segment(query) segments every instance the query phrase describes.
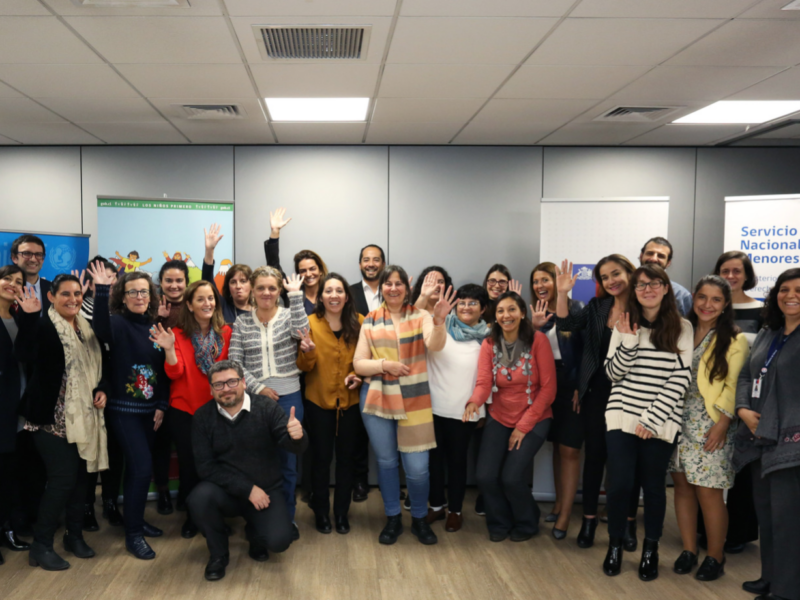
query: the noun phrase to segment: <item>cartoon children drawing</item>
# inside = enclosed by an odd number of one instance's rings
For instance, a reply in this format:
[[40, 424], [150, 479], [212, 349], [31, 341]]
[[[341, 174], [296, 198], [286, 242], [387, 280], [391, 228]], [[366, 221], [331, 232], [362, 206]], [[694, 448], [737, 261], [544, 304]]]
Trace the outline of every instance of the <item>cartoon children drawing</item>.
[[231, 259], [223, 259], [220, 264], [218, 272], [214, 277], [214, 281], [221, 294], [222, 291], [225, 277], [232, 265]]
[[179, 260], [187, 263], [190, 259], [190, 255], [184, 252], [185, 258], [183, 256], [181, 252], [175, 252], [171, 258], [166, 251], [162, 251], [164, 257], [166, 261], [175, 260]]
[[115, 253], [118, 258], [124, 266], [125, 273], [128, 273], [138, 271], [140, 267], [149, 263], [152, 262], [152, 258], [149, 258], [145, 261], [141, 262], [138, 260], [140, 257], [137, 251], [134, 250], [129, 252], [127, 258], [123, 258], [121, 254], [117, 251]]

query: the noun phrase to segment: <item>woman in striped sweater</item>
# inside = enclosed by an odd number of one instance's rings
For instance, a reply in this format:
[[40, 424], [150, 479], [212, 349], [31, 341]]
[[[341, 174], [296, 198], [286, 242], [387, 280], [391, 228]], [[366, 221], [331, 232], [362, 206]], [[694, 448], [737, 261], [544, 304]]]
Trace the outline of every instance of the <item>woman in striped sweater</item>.
[[[296, 419], [303, 421], [303, 406], [300, 388], [300, 371], [296, 365], [298, 344], [302, 331], [308, 328], [309, 324], [303, 304], [303, 295], [301, 289], [303, 278], [294, 274], [287, 280], [282, 279], [280, 271], [272, 267], [259, 267], [252, 273], [251, 284], [256, 307], [254, 311], [238, 316], [230, 342], [229, 358], [243, 366], [248, 394], [262, 395], [277, 401], [287, 414], [294, 408]], [[299, 531], [294, 520], [296, 506], [295, 491], [297, 476], [297, 455], [281, 449], [280, 453], [284, 482], [284, 489], [288, 510], [293, 523], [293, 539], [299, 539]], [[288, 294], [290, 309], [280, 307], [278, 300], [284, 288]]]
[[666, 509], [665, 480], [668, 466], [682, 427], [684, 396], [691, 381], [693, 335], [691, 323], [681, 318], [667, 272], [658, 265], [644, 264], [633, 273], [631, 286], [635, 292], [629, 299], [629, 313], [623, 313], [615, 325], [605, 364], [605, 372], [613, 384], [606, 411], [608, 462], [607, 490], [609, 521], [609, 548], [603, 567], [605, 574], [611, 576], [619, 574], [622, 560], [623, 542], [631, 496], [638, 476], [645, 498], [645, 536], [639, 571], [640, 580], [650, 581], [658, 577], [658, 542], [661, 536]]

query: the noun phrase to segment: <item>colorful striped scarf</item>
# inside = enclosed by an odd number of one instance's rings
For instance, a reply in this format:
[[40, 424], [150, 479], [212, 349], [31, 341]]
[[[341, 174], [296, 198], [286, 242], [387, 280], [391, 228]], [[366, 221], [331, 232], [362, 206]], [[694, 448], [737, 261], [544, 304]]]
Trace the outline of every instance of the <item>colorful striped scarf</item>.
[[385, 304], [368, 315], [362, 325], [370, 347], [372, 358], [378, 360], [397, 361], [411, 368], [408, 376], [397, 377], [384, 373], [373, 376], [370, 383], [363, 412], [382, 418], [398, 420], [397, 438], [398, 450], [405, 453], [422, 452], [436, 447], [430, 394], [428, 382], [426, 354], [422, 330], [423, 314], [412, 305], [405, 305], [401, 311], [400, 324], [393, 323], [390, 312]]

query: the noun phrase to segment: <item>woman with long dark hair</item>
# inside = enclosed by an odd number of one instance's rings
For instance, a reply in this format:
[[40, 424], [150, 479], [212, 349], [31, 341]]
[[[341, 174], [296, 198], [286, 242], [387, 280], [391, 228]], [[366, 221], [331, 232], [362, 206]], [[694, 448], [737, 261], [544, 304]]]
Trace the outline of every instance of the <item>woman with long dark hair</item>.
[[499, 297], [507, 291], [512, 291], [521, 295], [521, 284], [517, 281], [512, 279], [508, 268], [504, 265], [499, 263], [491, 266], [487, 272], [483, 282], [483, 286], [486, 290], [490, 300], [490, 304], [485, 314], [486, 323], [491, 326], [494, 322], [494, 308]]
[[679, 313], [669, 277], [664, 269], [654, 264], [645, 264], [636, 269], [631, 278], [631, 286], [635, 293], [630, 296], [629, 311], [621, 314], [615, 326], [605, 364], [605, 372], [613, 384], [605, 414], [607, 431], [608, 463], [607, 491], [609, 522], [609, 549], [603, 565], [604, 574], [611, 576], [619, 574], [622, 562], [624, 536], [630, 509], [631, 494], [638, 491], [640, 485], [644, 492], [645, 535], [638, 575], [644, 581], [651, 581], [658, 577], [658, 546], [666, 510], [665, 480], [669, 463], [682, 428], [684, 397], [691, 381], [692, 351], [692, 327]]
[[475, 389], [467, 404], [462, 419], [469, 422], [492, 394], [492, 401], [487, 411], [486, 424], [476, 470], [476, 478], [485, 502], [487, 526], [491, 541], [500, 542], [509, 537], [513, 542], [521, 542], [529, 539], [539, 531], [540, 510], [532, 495], [527, 483], [535, 455], [545, 442], [552, 419], [551, 405], [556, 396], [556, 372], [552, 351], [545, 335], [534, 330], [526, 314], [527, 310], [524, 300], [515, 292], [509, 291], [499, 296], [496, 305], [496, 319], [489, 336], [482, 343]]
[[689, 574], [698, 561], [697, 525], [698, 503], [702, 510], [706, 524], [708, 544], [708, 554], [695, 577], [703, 581], [716, 580], [724, 571], [724, 545], [729, 521], [723, 493], [733, 485], [734, 473], [732, 463], [735, 431], [737, 426], [734, 410], [737, 379], [749, 353], [748, 341], [735, 324], [729, 283], [717, 275], [709, 275], [701, 279], [694, 288], [693, 309], [688, 318], [694, 329], [694, 349], [692, 363], [692, 381], [685, 398], [681, 439], [668, 468], [675, 485], [674, 503], [684, 549], [674, 566], [676, 574]]
[[363, 318], [356, 311], [347, 281], [340, 274], [330, 273], [322, 282], [314, 314], [309, 316], [310, 330], [301, 342], [297, 363], [299, 368], [306, 373], [304, 425], [309, 433], [311, 448], [311, 472], [312, 494], [310, 505], [314, 512], [317, 530], [326, 534], [332, 531], [330, 516], [330, 467], [335, 451], [336, 461], [336, 481], [334, 495], [334, 519], [336, 531], [343, 535], [350, 531], [348, 516], [355, 475], [354, 458], [359, 427], [359, 388], [361, 381], [353, 369], [353, 359]]

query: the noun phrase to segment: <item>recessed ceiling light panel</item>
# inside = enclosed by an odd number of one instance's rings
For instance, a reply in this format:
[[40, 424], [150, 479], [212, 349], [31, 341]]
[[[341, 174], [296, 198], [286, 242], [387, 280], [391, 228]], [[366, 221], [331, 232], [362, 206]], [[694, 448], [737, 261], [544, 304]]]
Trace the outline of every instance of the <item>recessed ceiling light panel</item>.
[[265, 98], [272, 120], [286, 122], [365, 122], [369, 103], [369, 98]]
[[800, 111], [800, 101], [720, 101], [683, 117], [673, 122], [681, 124], [760, 124]]
[[782, 7], [781, 11], [782, 10], [800, 10], [800, 0], [795, 0]]

